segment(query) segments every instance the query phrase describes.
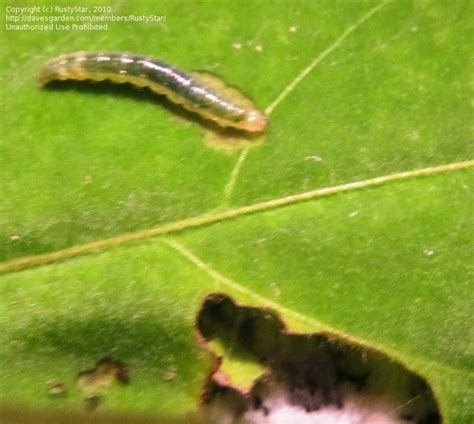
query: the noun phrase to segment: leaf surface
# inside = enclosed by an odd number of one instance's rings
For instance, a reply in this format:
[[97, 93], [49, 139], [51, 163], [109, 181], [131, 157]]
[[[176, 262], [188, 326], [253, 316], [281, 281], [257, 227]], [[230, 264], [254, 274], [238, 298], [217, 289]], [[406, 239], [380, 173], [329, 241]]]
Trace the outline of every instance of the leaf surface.
[[[273, 308], [293, 330], [303, 332], [329, 330], [344, 338], [382, 350], [427, 379], [436, 394], [447, 422], [468, 422], [473, 419], [472, 400], [473, 338], [472, 253], [471, 137], [469, 19], [470, 2], [316, 2], [233, 2], [161, 2], [152, 8], [147, 1], [114, 3], [114, 15], [167, 15], [165, 23], [113, 23], [107, 31], [40, 32], [5, 31], [2, 49], [2, 97], [0, 254], [3, 261], [0, 303], [2, 400], [29, 405], [77, 408], [82, 398], [74, 377], [106, 355], [116, 356], [131, 367], [131, 384], [111, 389], [104, 402], [105, 409], [177, 415], [197, 409], [201, 389], [211, 371], [212, 359], [198, 344], [193, 322], [206, 294], [223, 291], [242, 303]], [[142, 91], [108, 85], [65, 84], [41, 91], [35, 81], [42, 63], [60, 54], [87, 49], [93, 51], [127, 51], [151, 55], [188, 70], [199, 69], [214, 72], [242, 90], [269, 114], [269, 128], [262, 143], [236, 150], [217, 149], [207, 144], [201, 122], [177, 114], [165, 101]], [[47, 395], [48, 385], [63, 379], [71, 390], [63, 400]]]

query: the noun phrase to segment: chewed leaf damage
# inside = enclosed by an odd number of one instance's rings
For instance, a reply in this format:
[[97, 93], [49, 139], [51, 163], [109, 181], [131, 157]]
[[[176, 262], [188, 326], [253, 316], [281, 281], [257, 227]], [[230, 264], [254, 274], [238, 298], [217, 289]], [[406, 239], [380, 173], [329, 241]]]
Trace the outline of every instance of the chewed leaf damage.
[[[205, 346], [216, 354], [215, 345], [224, 346], [224, 350], [218, 349], [218, 367], [210, 378], [203, 394], [203, 408], [210, 422], [219, 423], [269, 424], [279, 422], [367, 423], [372, 422], [387, 424], [441, 424], [441, 416], [432, 391], [422, 378], [380, 352], [350, 344], [332, 335], [319, 333], [311, 334], [296, 334], [289, 331], [277, 314], [270, 310], [238, 305], [226, 294], [212, 294], [206, 298], [197, 318], [197, 328]], [[242, 378], [236, 378], [229, 363], [250, 361], [261, 364], [261, 372], [250, 371], [253, 377], [251, 384], [242, 384]]]

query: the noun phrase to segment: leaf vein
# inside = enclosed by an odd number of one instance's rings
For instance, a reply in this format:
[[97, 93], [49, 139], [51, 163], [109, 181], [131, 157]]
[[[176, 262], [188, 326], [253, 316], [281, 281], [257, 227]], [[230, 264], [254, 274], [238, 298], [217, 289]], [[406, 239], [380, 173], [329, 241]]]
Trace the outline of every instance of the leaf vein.
[[283, 90], [269, 106], [265, 110], [266, 114], [270, 115], [277, 106], [295, 89], [306, 76], [310, 73], [330, 54], [339, 47], [344, 42], [346, 38], [385, 6], [390, 0], [385, 0], [371, 9], [353, 24], [346, 29], [337, 39], [316, 57], [312, 61], [309, 65], [302, 70]]
[[[265, 110], [266, 115], [270, 116], [274, 109], [300, 84], [302, 80], [316, 68], [323, 60], [340, 46], [346, 38], [389, 2], [386, 0], [371, 9], [363, 16], [353, 24], [346, 29], [337, 39], [318, 55], [286, 86], [269, 106]], [[224, 189], [224, 203], [229, 203], [241, 169], [250, 149], [248, 146], [243, 149], [236, 162], [232, 170], [228, 181]]]
[[127, 243], [138, 241], [173, 233], [181, 232], [187, 229], [201, 227], [219, 222], [236, 218], [242, 216], [287, 206], [297, 203], [337, 194], [386, 184], [392, 182], [455, 171], [474, 167], [474, 160], [470, 160], [414, 170], [395, 173], [364, 180], [316, 189], [248, 205], [217, 212], [204, 214], [182, 220], [161, 225], [156, 227], [118, 235], [113, 237], [74, 246], [53, 252], [19, 258], [0, 264], [0, 274], [10, 272], [17, 271], [34, 266], [38, 266], [75, 257], [81, 255], [96, 253]]
[[[396, 358], [401, 362], [407, 365], [418, 363], [420, 367], [427, 368], [425, 367], [441, 369], [446, 372], [461, 373], [466, 376], [466, 371], [453, 366], [435, 361], [404, 354], [390, 348], [383, 346], [376, 346], [356, 337], [350, 336], [345, 332], [338, 330], [311, 317], [284, 306], [280, 303], [269, 300], [242, 284], [225, 276], [209, 264], [205, 262], [188, 248], [175, 240], [171, 239], [163, 239], [162, 242], [170, 247], [217, 282], [250, 298], [259, 303], [260, 306], [272, 308], [275, 311], [285, 315], [282, 319], [284, 323], [291, 332], [295, 330], [288, 327], [287, 318], [291, 317], [303, 323], [308, 324], [312, 327], [311, 333], [325, 332], [338, 336], [342, 339], [360, 346], [364, 346], [371, 349], [376, 349], [391, 357]], [[412, 367], [413, 371], [419, 372]]]
[[336, 330], [331, 329], [320, 322], [303, 314], [297, 312], [287, 308], [277, 302], [271, 301], [245, 286], [225, 276], [208, 264], [203, 261], [190, 250], [182, 244], [172, 239], [163, 239], [162, 242], [169, 246], [197, 267], [205, 272], [217, 282], [223, 284], [223, 285], [249, 297], [263, 305], [292, 316], [299, 320], [310, 324], [316, 328], [327, 330], [332, 332], [336, 332]]

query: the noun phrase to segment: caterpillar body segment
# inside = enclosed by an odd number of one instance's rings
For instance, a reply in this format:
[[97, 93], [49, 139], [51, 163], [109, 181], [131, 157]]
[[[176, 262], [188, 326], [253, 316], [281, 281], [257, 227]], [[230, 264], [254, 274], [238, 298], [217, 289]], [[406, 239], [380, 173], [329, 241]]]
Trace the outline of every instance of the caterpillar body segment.
[[236, 89], [228, 86], [221, 80], [209, 74], [184, 72], [159, 60], [127, 53], [101, 53], [79, 52], [58, 57], [45, 64], [41, 71], [38, 80], [41, 87], [53, 80], [85, 80], [100, 81], [109, 80], [115, 83], [129, 83], [139, 87], [146, 87], [160, 95], [164, 95], [171, 101], [204, 118], [212, 121], [222, 127], [229, 127], [248, 132], [262, 132], [266, 127], [266, 116], [255, 108], [251, 102]]

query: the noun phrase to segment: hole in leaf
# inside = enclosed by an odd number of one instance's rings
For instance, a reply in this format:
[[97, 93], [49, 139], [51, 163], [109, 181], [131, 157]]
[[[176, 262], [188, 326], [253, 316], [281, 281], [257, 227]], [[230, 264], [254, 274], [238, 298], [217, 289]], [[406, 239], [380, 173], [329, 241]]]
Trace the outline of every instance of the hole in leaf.
[[425, 380], [378, 351], [355, 345], [329, 334], [296, 334], [288, 330], [276, 313], [269, 309], [243, 306], [237, 304], [225, 294], [212, 294], [206, 298], [197, 318], [197, 328], [204, 342], [218, 357], [218, 366], [205, 387], [202, 400], [204, 411], [211, 423], [284, 423], [288, 422], [329, 424], [336, 423], [370, 423], [391, 424], [400, 423], [437, 424], [441, 423], [440, 413], [432, 392]]

